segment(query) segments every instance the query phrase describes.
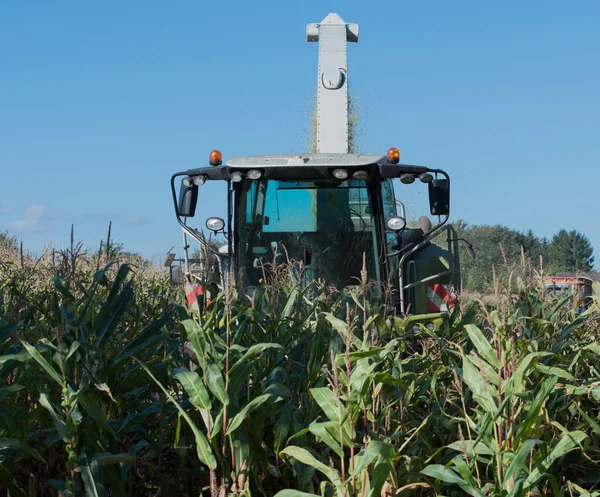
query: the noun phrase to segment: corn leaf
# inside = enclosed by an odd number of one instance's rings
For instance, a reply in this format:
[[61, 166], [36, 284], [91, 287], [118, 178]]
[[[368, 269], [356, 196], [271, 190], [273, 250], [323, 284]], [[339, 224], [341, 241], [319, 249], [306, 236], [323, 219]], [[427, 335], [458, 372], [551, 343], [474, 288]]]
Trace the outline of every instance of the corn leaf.
[[573, 432], [564, 433], [559, 441], [548, 456], [537, 464], [536, 464], [524, 483], [524, 490], [528, 490], [542, 479], [544, 475], [548, 472], [553, 463], [560, 457], [577, 448], [580, 443], [589, 437], [584, 432], [580, 431], [571, 431]]
[[381, 460], [375, 464], [371, 481], [371, 487], [367, 497], [380, 497], [381, 493], [381, 489], [387, 480], [389, 475], [392, 470], [392, 465], [386, 460]]
[[0, 327], [0, 345], [2, 345], [12, 334], [14, 332], [18, 329], [18, 325], [16, 324], [9, 323], [7, 324], [2, 324]]
[[493, 456], [495, 453], [485, 442], [481, 441], [475, 445], [473, 440], [466, 440], [462, 441], [457, 441], [450, 444], [446, 447], [459, 452], [463, 452], [466, 450], [468, 454], [475, 454], [480, 455]]
[[519, 425], [516, 436], [522, 439], [528, 437], [531, 429], [538, 421], [541, 409], [544, 403], [556, 385], [558, 378], [554, 377], [552, 378], [548, 378], [543, 381], [540, 389], [533, 400], [526, 415], [525, 420]]
[[84, 485], [86, 492], [86, 496], [95, 497], [100, 497], [100, 492], [97, 485], [96, 486], [96, 481], [99, 480], [99, 475], [93, 473], [91, 466], [87, 458], [85, 452], [78, 457], [78, 464], [76, 468], [76, 471], [80, 472]]
[[273, 447], [274, 451], [278, 453], [281, 449], [287, 437], [288, 436], [291, 418], [291, 410], [292, 406], [291, 402], [287, 402], [278, 418], [275, 428], [274, 439], [274, 443]]
[[36, 450], [29, 446], [25, 443], [19, 440], [12, 438], [0, 438], [0, 451], [8, 450], [22, 452], [32, 457], [45, 464], [46, 464], [44, 460], [41, 456]]
[[[101, 323], [95, 343], [97, 347], [102, 347], [110, 337], [117, 327], [125, 313], [133, 301], [133, 296], [132, 281], [129, 281], [122, 290], [116, 297], [110, 298], [105, 302], [97, 318], [96, 319]], [[113, 286], [110, 293], [117, 287]], [[119, 271], [127, 265], [122, 265]]]
[[463, 379], [473, 394], [474, 400], [484, 408], [488, 413], [493, 414], [496, 410], [497, 406], [494, 400], [491, 386], [482, 375], [480, 371], [474, 367], [467, 357], [463, 355], [463, 360], [462, 364], [463, 370]]
[[[333, 437], [331, 433], [327, 430], [326, 423], [319, 423], [314, 421], [309, 425], [309, 429], [312, 434], [319, 438], [340, 457], [344, 457], [344, 453], [342, 448], [340, 446], [340, 442]], [[337, 428], [337, 423], [333, 426]], [[329, 423], [334, 423], [330, 421]]]
[[580, 414], [586, 421], [590, 426], [596, 435], [600, 435], [600, 424], [590, 416], [578, 406], [577, 409]]
[[358, 477], [361, 472], [365, 470], [375, 461], [384, 461], [391, 462], [394, 460], [396, 453], [394, 446], [384, 443], [376, 441], [372, 441], [355, 457], [355, 466], [349, 477], [354, 478]]
[[290, 489], [286, 489], [278, 492], [274, 497], [320, 497], [316, 494], [303, 492], [298, 490]]
[[213, 469], [217, 467], [217, 463], [210, 446], [205, 436], [198, 428], [187, 413], [169, 393], [153, 374], [147, 366], [136, 358], [133, 359], [138, 363], [155, 382], [163, 392], [168, 400], [173, 404], [186, 421], [194, 433], [196, 444], [197, 453], [200, 460], [209, 467]]
[[548, 356], [552, 354], [548, 352], [533, 352], [526, 355], [520, 362], [515, 372], [509, 379], [505, 386], [510, 384], [512, 392], [516, 394], [521, 393], [525, 391], [525, 380], [526, 374], [530, 365], [534, 358]]
[[105, 453], [100, 453], [98, 454], [94, 454], [93, 461], [100, 466], [105, 465], [122, 464], [120, 463], [140, 461], [138, 457], [130, 454], [124, 453], [117, 454]]
[[31, 356], [49, 375], [53, 379], [61, 386], [66, 386], [66, 382], [52, 366], [51, 364], [47, 362], [45, 358], [41, 355], [37, 349], [26, 342], [22, 340], [21, 342]]
[[23, 363], [29, 362], [33, 357], [27, 352], [20, 352], [22, 353], [11, 354], [7, 354], [0, 356], [0, 367], [4, 366], [7, 363], [11, 361], [15, 361]]
[[211, 403], [209, 395], [199, 375], [195, 372], [190, 371], [185, 368], [175, 369], [175, 376], [188, 394], [191, 403], [199, 409], [211, 409]]
[[22, 390], [25, 386], [18, 383], [13, 383], [12, 385], [5, 387], [0, 388], [0, 401], [2, 401], [12, 393]]
[[341, 417], [340, 408], [340, 403], [333, 392], [329, 388], [323, 387], [315, 388], [310, 389], [310, 393], [317, 403], [321, 408], [329, 420], [339, 422]]
[[282, 317], [289, 318], [292, 314], [293, 308], [297, 301], [299, 293], [297, 288], [294, 288], [290, 293], [286, 300], [282, 313]]
[[40, 405], [46, 409], [50, 414], [54, 425], [59, 436], [65, 443], [68, 442], [65, 423], [58, 415], [51, 403], [46, 393], [40, 393]]
[[85, 411], [94, 421], [99, 426], [103, 427], [113, 439], [117, 438], [105, 415], [103, 410], [91, 399], [83, 389], [80, 389], [75, 395], [81, 405]]
[[189, 318], [181, 321], [181, 325], [182, 324], [186, 332], [188, 338], [192, 344], [195, 352], [199, 360], [204, 360], [207, 353], [207, 347], [205, 335], [204, 331], [200, 327], [198, 323], [193, 319]]
[[116, 363], [120, 360], [128, 357], [144, 349], [154, 342], [153, 339], [162, 339], [163, 337], [160, 333], [161, 328], [166, 324], [171, 321], [171, 316], [165, 316], [160, 319], [152, 323], [144, 329], [119, 352], [115, 358]]
[[220, 370], [217, 364], [209, 364], [206, 370], [206, 379], [208, 387], [224, 406], [229, 404], [229, 397], [227, 392], [225, 388], [225, 384]]
[[10, 497], [28, 497], [28, 494], [20, 488], [14, 478], [14, 474], [7, 468], [0, 463], [0, 480], [8, 492], [10, 492], [5, 495], [10, 495]]
[[501, 365], [496, 352], [488, 340], [477, 326], [473, 324], [465, 324], [465, 329], [470, 339], [480, 356], [491, 365], [496, 368], [500, 368]]
[[275, 343], [260, 343], [252, 346], [247, 350], [244, 354], [236, 363], [233, 367], [240, 365], [253, 359], [260, 354], [266, 350], [271, 349], [283, 349], [282, 345]]
[[302, 463], [312, 467], [326, 476], [335, 487], [341, 495], [342, 491], [342, 485], [341, 478], [337, 470], [326, 465], [317, 460], [312, 454], [305, 449], [295, 446], [288, 446], [281, 451], [282, 454], [292, 457]]
[[244, 407], [230, 422], [227, 427], [228, 434], [236, 430], [242, 423], [246, 419], [256, 410], [268, 400], [271, 398], [271, 394], [263, 394], [255, 398]]
[[503, 485], [506, 485], [514, 475], [516, 475], [517, 471], [521, 469], [527, 470], [525, 463], [535, 445], [543, 443], [541, 440], [533, 439], [528, 439], [524, 441], [519, 450], [514, 456], [511, 461], [503, 476]]
[[563, 369], [558, 367], [552, 367], [541, 364], [537, 364], [535, 369], [547, 375], [554, 376], [571, 381], [576, 381], [575, 377], [571, 374]]
[[451, 469], [439, 464], [433, 464], [425, 467], [420, 473], [422, 474], [447, 483], [454, 484], [465, 485], [468, 483]]
[[243, 387], [247, 384], [250, 374], [255, 367], [254, 363], [244, 363], [237, 365], [231, 369], [229, 375], [228, 396], [231, 398], [235, 398]]

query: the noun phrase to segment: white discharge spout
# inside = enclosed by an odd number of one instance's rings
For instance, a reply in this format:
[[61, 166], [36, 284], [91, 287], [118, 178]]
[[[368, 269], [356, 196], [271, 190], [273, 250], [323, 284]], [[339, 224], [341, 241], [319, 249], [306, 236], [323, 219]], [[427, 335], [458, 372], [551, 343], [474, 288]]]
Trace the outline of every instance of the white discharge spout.
[[331, 13], [320, 23], [307, 25], [307, 42], [319, 42], [318, 77], [317, 106], [317, 153], [348, 153], [349, 144], [348, 131], [348, 79], [347, 56], [347, 42], [358, 42], [358, 25], [345, 23], [337, 14]]

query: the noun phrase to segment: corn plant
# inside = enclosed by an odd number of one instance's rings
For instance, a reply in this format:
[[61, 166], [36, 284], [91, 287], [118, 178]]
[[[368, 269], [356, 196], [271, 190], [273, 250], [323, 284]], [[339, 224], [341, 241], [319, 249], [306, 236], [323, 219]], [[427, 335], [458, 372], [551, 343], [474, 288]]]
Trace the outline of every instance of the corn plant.
[[292, 262], [264, 269], [265, 288], [247, 296], [230, 275], [227, 289], [196, 313], [185, 310], [183, 294], [158, 270], [110, 260], [109, 250], [87, 253], [74, 242], [68, 250], [34, 259], [18, 247], [0, 263], [0, 480], [0, 487], [12, 496], [47, 495], [175, 495], [368, 496], [391, 495], [598, 495], [600, 448], [599, 300], [593, 298], [586, 312], [572, 308], [570, 295], [561, 299], [543, 295], [531, 277], [495, 285], [493, 299], [469, 302], [463, 299], [435, 331], [413, 325], [381, 308], [365, 277], [342, 295], [317, 282], [307, 286], [300, 283], [301, 268]]
[[[583, 343], [576, 331], [585, 324], [590, 314], [576, 317], [571, 309], [567, 311], [569, 318], [567, 322], [558, 315], [572, 297], [567, 296], [545, 312], [541, 304], [535, 311], [535, 316], [519, 313], [501, 318], [497, 311], [492, 311], [486, 323], [487, 335], [473, 323], [465, 326], [466, 337], [463, 344], [454, 344], [462, 366], [454, 369], [454, 387], [457, 398], [459, 415], [454, 416], [459, 438], [442, 449], [448, 461], [444, 464], [429, 464], [421, 473], [473, 495], [498, 495], [523, 496], [535, 493], [561, 495], [570, 487], [571, 481], [556, 475], [569, 475], [573, 468], [567, 454], [573, 451], [586, 452], [590, 447], [590, 434], [598, 435], [597, 423], [579, 408], [576, 393], [595, 388], [596, 382], [581, 382], [571, 372], [581, 355], [594, 355], [594, 361], [598, 360], [600, 350], [584, 328]], [[571, 423], [560, 415], [564, 412], [570, 415], [580, 414], [585, 423]]]

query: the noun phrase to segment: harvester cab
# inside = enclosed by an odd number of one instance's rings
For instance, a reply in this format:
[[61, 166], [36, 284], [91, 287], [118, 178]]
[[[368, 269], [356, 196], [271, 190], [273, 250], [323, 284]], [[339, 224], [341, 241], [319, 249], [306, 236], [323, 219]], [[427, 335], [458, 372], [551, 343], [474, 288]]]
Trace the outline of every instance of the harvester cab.
[[[345, 23], [337, 14], [329, 14], [322, 22], [307, 26], [307, 40], [319, 42], [316, 147], [315, 153], [236, 157], [223, 161], [220, 151], [212, 150], [207, 166], [179, 172], [172, 176], [171, 187], [177, 219], [182, 228], [186, 253], [188, 236], [194, 238], [221, 261], [220, 268], [231, 266], [247, 290], [264, 284], [265, 266], [273, 262], [295, 261], [302, 264], [303, 282], [319, 279], [329, 286], [342, 290], [358, 283], [365, 265], [369, 281], [379, 283], [372, 288], [383, 288], [387, 283], [394, 289], [395, 305], [400, 313], [413, 315], [429, 326], [452, 302], [454, 292], [460, 290], [460, 273], [456, 232], [449, 223], [450, 178], [444, 170], [401, 163], [398, 149], [392, 147], [384, 154], [350, 154], [348, 137], [347, 42], [358, 42], [358, 25]], [[213, 233], [223, 233], [227, 241], [224, 247], [209, 247], [203, 233], [189, 225], [206, 185], [215, 181], [227, 182], [227, 213], [225, 218], [209, 217], [204, 225]], [[427, 188], [430, 212], [436, 223], [423, 215], [414, 227], [408, 227], [404, 205], [394, 197], [394, 182], [406, 189], [415, 183]], [[184, 273], [189, 285], [194, 280], [187, 265]]]

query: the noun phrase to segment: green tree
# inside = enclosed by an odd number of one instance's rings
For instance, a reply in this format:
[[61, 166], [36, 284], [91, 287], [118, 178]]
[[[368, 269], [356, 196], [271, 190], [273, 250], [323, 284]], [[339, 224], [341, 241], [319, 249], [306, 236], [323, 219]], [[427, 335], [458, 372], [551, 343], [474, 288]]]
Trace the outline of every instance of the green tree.
[[498, 274], [506, 270], [507, 266], [518, 263], [521, 259], [521, 247], [525, 248], [528, 243], [533, 251], [542, 243], [531, 239], [519, 232], [504, 226], [496, 225], [481, 225], [470, 226], [462, 220], [455, 224], [459, 238], [463, 238], [471, 243], [476, 253], [474, 260], [467, 253], [464, 245], [460, 245], [460, 256], [462, 273], [463, 289], [480, 292], [493, 283], [493, 267]]
[[466, 250], [466, 245], [460, 244], [460, 254], [463, 288], [467, 290], [481, 292], [493, 283], [493, 274], [501, 275], [512, 269], [516, 265], [521, 265], [523, 251], [527, 260], [535, 266], [539, 266], [540, 258], [546, 262], [549, 257], [549, 242], [544, 238], [538, 238], [531, 229], [524, 233], [499, 225], [477, 225], [471, 226], [461, 220], [454, 224], [459, 238], [471, 243], [476, 253], [475, 259], [469, 256]]
[[593, 248], [588, 238], [584, 235], [575, 230], [568, 231], [563, 229], [554, 235], [549, 247], [550, 266], [553, 272], [568, 271], [579, 272], [592, 270], [594, 262]]
[[539, 264], [540, 256], [546, 264], [548, 260], [548, 242], [546, 238], [538, 238], [530, 228], [523, 236], [523, 249], [527, 257], [535, 264]]

